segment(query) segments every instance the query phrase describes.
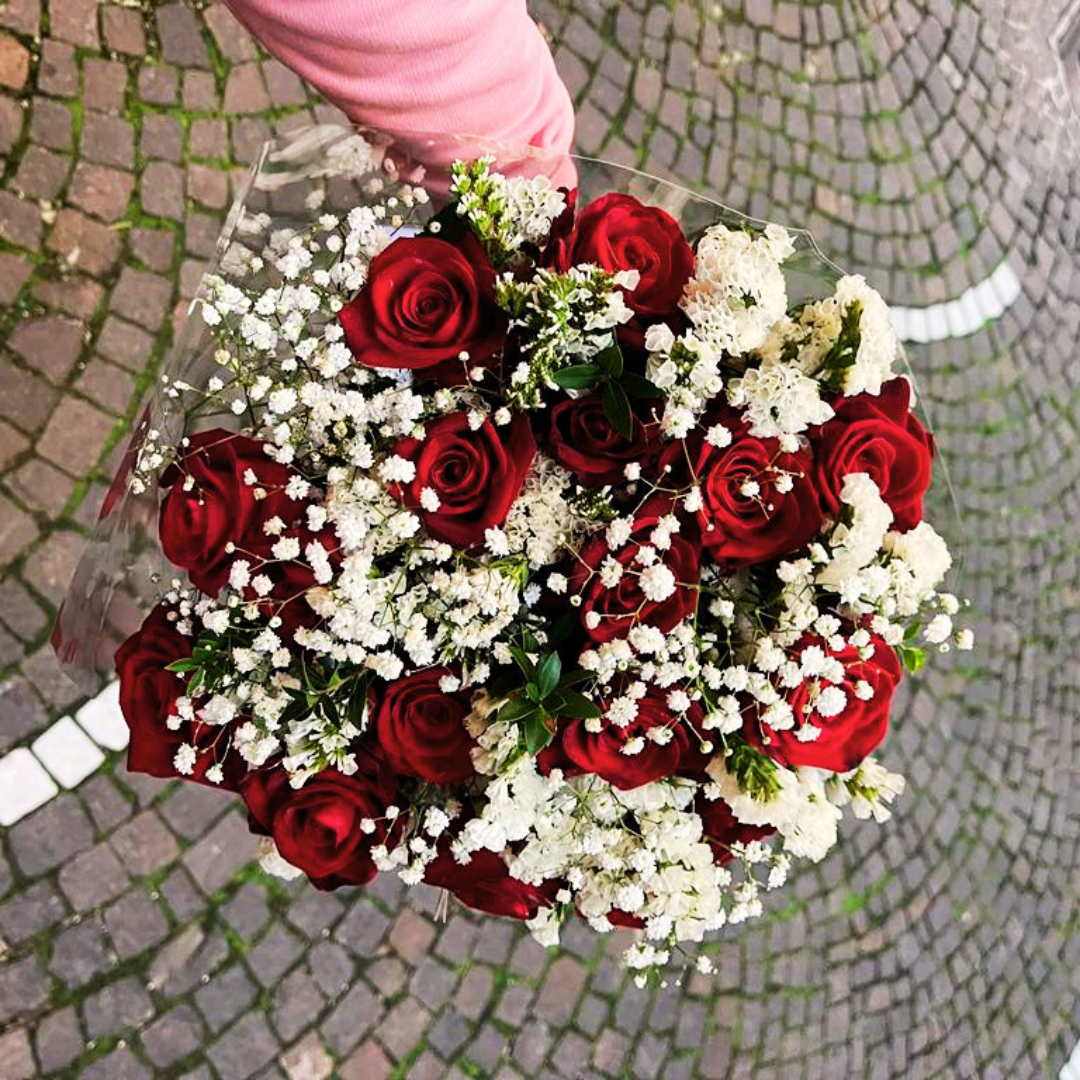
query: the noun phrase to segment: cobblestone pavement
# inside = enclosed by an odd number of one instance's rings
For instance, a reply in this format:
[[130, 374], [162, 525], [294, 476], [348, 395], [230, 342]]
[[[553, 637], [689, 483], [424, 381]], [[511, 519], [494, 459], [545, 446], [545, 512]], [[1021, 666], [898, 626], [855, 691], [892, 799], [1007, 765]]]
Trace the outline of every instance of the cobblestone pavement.
[[[896, 0], [708, 4], [542, 0], [536, 4], [579, 105], [582, 150], [677, 177], [753, 214], [808, 226], [837, 261], [870, 274], [892, 301], [918, 306], [956, 299], [1007, 259], [1023, 285], [1019, 301], [979, 332], [912, 351], [967, 525], [966, 590], [974, 600], [980, 649], [916, 684], [898, 714], [890, 755], [913, 780], [897, 819], [883, 829], [854, 830], [826, 863], [801, 873], [767, 918], [714, 944], [719, 974], [652, 992], [629, 988], [603, 941], [578, 927], [551, 957], [508, 924], [457, 913], [436, 922], [431, 897], [403, 901], [392, 880], [359, 895], [329, 895], [268, 881], [249, 865], [252, 846], [240, 815], [220, 795], [131, 778], [118, 761], [10, 828], [0, 841], [0, 1076], [160, 1077], [421, 1078], [1031, 1077], [1056, 1074], [1078, 1037], [1074, 1006], [1080, 986], [1078, 803], [1069, 799], [1080, 754], [1077, 384], [1080, 153], [1052, 41], [1064, 2]], [[0, 7], [0, 553], [0, 753], [24, 743], [81, 699], [59, 673], [44, 639], [128, 420], [168, 345], [216, 237], [236, 176], [268, 135], [331, 113], [282, 67], [264, 61], [219, 4], [9, 0]]]

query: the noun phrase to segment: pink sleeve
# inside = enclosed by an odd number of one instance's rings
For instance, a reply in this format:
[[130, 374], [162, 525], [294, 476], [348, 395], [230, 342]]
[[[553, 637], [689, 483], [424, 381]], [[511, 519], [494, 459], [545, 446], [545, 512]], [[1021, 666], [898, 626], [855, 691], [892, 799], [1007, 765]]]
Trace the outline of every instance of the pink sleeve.
[[353, 120], [392, 132], [420, 131], [452, 135], [475, 135], [509, 144], [538, 146], [560, 152], [568, 151], [574, 134], [573, 106], [544, 39], [527, 13], [525, 0], [225, 0], [230, 8], [267, 50], [314, 85]]

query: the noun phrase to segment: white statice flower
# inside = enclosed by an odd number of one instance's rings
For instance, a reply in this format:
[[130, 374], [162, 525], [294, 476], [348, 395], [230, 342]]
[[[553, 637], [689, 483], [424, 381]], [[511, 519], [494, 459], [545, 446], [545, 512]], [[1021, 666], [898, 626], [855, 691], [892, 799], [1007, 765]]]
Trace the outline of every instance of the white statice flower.
[[855, 818], [862, 820], [872, 819], [881, 824], [891, 817], [889, 805], [905, 791], [906, 783], [902, 775], [889, 772], [874, 757], [868, 757], [853, 770], [836, 778], [827, 785], [828, 795], [835, 805], [842, 807], [850, 804]]
[[830, 561], [817, 572], [817, 581], [823, 586], [835, 588], [856, 575], [876, 559], [880, 552], [893, 516], [892, 511], [882, 498], [876, 484], [867, 473], [852, 473], [845, 477], [840, 496], [841, 502], [852, 510], [850, 524], [840, 523], [835, 526], [829, 538], [833, 553]]
[[773, 226], [771, 232], [756, 237], [744, 230], [732, 230], [719, 223], [707, 229], [697, 247], [695, 273], [686, 286], [681, 305], [694, 327], [696, 337], [717, 351], [739, 356], [759, 347], [773, 324], [784, 315], [787, 307], [786, 283], [780, 264], [794, 251], [789, 239], [785, 242]]
[[843, 390], [849, 396], [861, 393], [878, 394], [883, 384], [891, 378], [894, 364], [900, 357], [900, 344], [890, 318], [887, 305], [878, 292], [867, 285], [861, 275], [849, 275], [840, 279], [835, 290], [836, 301], [845, 308], [854, 303], [862, 305], [859, 323], [859, 344], [854, 364], [844, 371]]
[[731, 382], [728, 389], [729, 400], [740, 405], [754, 435], [763, 438], [797, 434], [812, 426], [823, 424], [834, 415], [832, 407], [820, 398], [820, 384], [793, 365], [780, 362], [765, 361], [758, 367], [749, 368], [742, 377]]

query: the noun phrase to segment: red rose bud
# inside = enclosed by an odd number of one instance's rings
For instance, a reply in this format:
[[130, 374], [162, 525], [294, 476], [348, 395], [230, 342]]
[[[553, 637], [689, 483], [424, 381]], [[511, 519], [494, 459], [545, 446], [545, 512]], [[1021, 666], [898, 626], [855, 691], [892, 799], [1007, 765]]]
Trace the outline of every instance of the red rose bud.
[[675, 329], [682, 319], [678, 307], [684, 289], [694, 270], [693, 252], [675, 219], [659, 208], [646, 205], [631, 195], [611, 193], [594, 200], [578, 216], [572, 235], [551, 247], [549, 257], [557, 270], [564, 272], [574, 265], [592, 263], [611, 273], [635, 269], [640, 275], [638, 287], [626, 291], [625, 302], [636, 313], [633, 322], [618, 329], [619, 337], [631, 343], [641, 345], [647, 325], [664, 321]]
[[[240, 788], [249, 812], [249, 824], [254, 832], [272, 837], [282, 857], [308, 875], [315, 887], [326, 890], [349, 884], [362, 885], [374, 878], [377, 872], [370, 849], [381, 843], [391, 847], [397, 838], [386, 829], [385, 812], [397, 794], [396, 778], [384, 762], [365, 750], [356, 751], [357, 769], [350, 777], [332, 769], [322, 770], [297, 789], [291, 786], [286, 771], [279, 767], [253, 771]], [[376, 822], [374, 832], [365, 832], [361, 823], [366, 819]]]
[[371, 261], [366, 284], [339, 315], [347, 343], [358, 362], [370, 367], [414, 370], [427, 374], [434, 366], [450, 361], [463, 368], [457, 358], [463, 352], [468, 353], [467, 367], [483, 365], [502, 347], [507, 332], [508, 318], [495, 302], [495, 273], [478, 240], [468, 233], [457, 244], [428, 236], [398, 239]]
[[901, 533], [911, 530], [922, 521], [922, 500], [930, 484], [935, 445], [932, 437], [909, 410], [910, 386], [906, 379], [896, 378], [885, 384], [879, 395], [861, 394], [851, 398], [840, 398], [832, 403], [836, 415], [812, 434], [817, 489], [825, 512], [834, 516], [840, 508], [840, 496], [846, 475], [865, 472], [876, 484], [884, 501], [893, 511], [893, 529]]
[[[569, 575], [569, 594], [581, 596], [579, 611], [582, 625], [594, 642], [603, 642], [626, 636], [635, 625], [648, 624], [666, 633], [694, 612], [696, 606], [699, 563], [697, 547], [678, 533], [673, 533], [666, 550], [653, 546], [652, 535], [660, 520], [671, 512], [671, 502], [662, 498], [655, 498], [646, 503], [636, 515], [628, 542], [613, 551], [608, 544], [605, 531], [593, 536], [584, 546]], [[604, 584], [599, 570], [610, 556], [622, 569], [622, 576], [612, 588]], [[642, 547], [655, 551], [655, 560], [646, 565], [641, 559]]]
[[540, 909], [551, 905], [558, 883], [548, 882], [541, 886], [531, 885], [512, 877], [503, 858], [493, 851], [481, 850], [471, 853], [469, 863], [459, 864], [446, 846], [426, 868], [424, 881], [433, 886], [446, 889], [468, 907], [490, 914], [524, 920], [535, 918]]
[[[465, 549], [483, 544], [486, 530], [502, 524], [520, 491], [536, 454], [536, 443], [526, 415], [517, 413], [508, 425], [497, 426], [488, 419], [475, 432], [470, 426], [467, 413], [452, 413], [428, 423], [423, 441], [408, 437], [397, 445], [394, 453], [416, 464], [416, 475], [411, 482], [392, 485], [391, 492], [418, 514], [431, 538]], [[425, 509], [421, 495], [427, 487], [438, 497], [438, 509]]]
[[448, 693], [440, 689], [440, 680], [453, 675], [449, 668], [427, 668], [392, 682], [381, 692], [374, 706], [374, 722], [377, 741], [390, 766], [396, 773], [443, 785], [463, 782], [475, 775], [470, 751], [476, 744], [464, 726], [471, 709], [471, 691], [464, 690]]
[[[206, 595], [216, 596], [227, 581], [232, 562], [242, 555], [229, 550], [230, 544], [241, 550], [249, 539], [261, 544], [266, 539], [260, 526], [274, 516], [294, 516], [302, 505], [289, 500], [283, 493], [294, 472], [268, 458], [262, 442], [220, 429], [194, 434], [180, 456], [162, 474], [161, 485], [169, 489], [160, 507], [159, 532], [162, 550], [171, 563], [186, 571], [192, 583]], [[248, 484], [245, 478], [251, 472], [256, 478], [256, 484]], [[258, 499], [256, 489], [266, 492], [266, 498]]]
[[[874, 652], [865, 660], [856, 647], [849, 645], [835, 653], [817, 635], [806, 635], [789, 651], [793, 660], [799, 661], [805, 648], [817, 645], [826, 656], [840, 661], [844, 668], [842, 681], [836, 684], [810, 677], [785, 695], [794, 715], [794, 726], [785, 730], [775, 730], [759, 718], [757, 707], [747, 709], [743, 732], [748, 741], [778, 763], [790, 767], [815, 767], [839, 773], [851, 771], [880, 745], [887, 734], [890, 702], [902, 675], [901, 665], [894, 650], [877, 634], [869, 634], [869, 643]], [[842, 707], [832, 715], [823, 715], [817, 708], [823, 690], [831, 688], [843, 694]], [[820, 732], [813, 740], [801, 740], [797, 734], [809, 724]], [[866, 689], [861, 697], [859, 684], [865, 684]]]
[[625, 482], [624, 468], [630, 462], [648, 463], [655, 451], [656, 427], [643, 424], [636, 416], [632, 418], [632, 431], [629, 440], [615, 431], [605, 413], [600, 393], [594, 392], [580, 398], [564, 400], [552, 409], [549, 439], [549, 449], [557, 461], [570, 471], [585, 486], [592, 487]]
[[[188, 677], [167, 670], [167, 665], [191, 656], [193, 641], [178, 632], [166, 606], [160, 604], [151, 610], [139, 630], [121, 644], [116, 653], [115, 664], [119, 682], [120, 709], [129, 729], [128, 767], [130, 771], [170, 779], [179, 777], [174, 761], [181, 744], [194, 745], [197, 752], [193, 772], [182, 778], [207, 784], [206, 773], [223, 755], [229, 739], [225, 728], [191, 721], [177, 721], [177, 700], [184, 695]], [[244, 771], [235, 755], [228, 755], [222, 787], [233, 789]]]

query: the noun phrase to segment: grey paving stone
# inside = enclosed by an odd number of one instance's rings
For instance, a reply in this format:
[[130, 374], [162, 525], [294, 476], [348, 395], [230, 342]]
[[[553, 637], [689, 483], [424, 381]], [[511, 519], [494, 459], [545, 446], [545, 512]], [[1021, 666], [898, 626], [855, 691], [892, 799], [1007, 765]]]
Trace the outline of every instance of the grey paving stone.
[[130, 958], [160, 943], [168, 934], [168, 926], [161, 909], [143, 889], [135, 888], [107, 909], [104, 914], [105, 922], [117, 953], [124, 959]]
[[13, 826], [9, 833], [9, 840], [15, 859], [23, 873], [33, 877], [53, 869], [91, 845], [93, 841], [93, 827], [81, 805], [72, 794], [62, 794], [29, 817]]
[[83, 1052], [84, 1042], [74, 1007], [68, 1006], [45, 1017], [35, 1026], [34, 1045], [41, 1070], [45, 1073], [57, 1071], [67, 1066]]
[[204, 1027], [196, 1012], [190, 1006], [180, 1005], [159, 1017], [140, 1033], [140, 1042], [150, 1061], [160, 1070], [188, 1056], [202, 1044]]
[[246, 1080], [260, 1071], [281, 1049], [263, 1016], [250, 1012], [212, 1044], [207, 1055], [222, 1080]]
[[257, 987], [240, 964], [236, 964], [218, 972], [196, 991], [195, 1000], [212, 1031], [217, 1032], [233, 1020], [251, 1004], [258, 992]]
[[90, 1040], [108, 1036], [121, 1036], [140, 1027], [154, 1016], [155, 1010], [150, 996], [139, 980], [130, 976], [105, 985], [82, 1001], [81, 1010], [87, 1034]]
[[36, 957], [30, 956], [17, 960], [8, 960], [0, 965], [0, 1023], [6, 1024], [17, 1017], [28, 1014], [43, 1005], [49, 997], [50, 987], [47, 975]]
[[70, 989], [77, 989], [90, 981], [111, 966], [114, 956], [100, 919], [89, 917], [65, 929], [54, 939], [49, 969]]

